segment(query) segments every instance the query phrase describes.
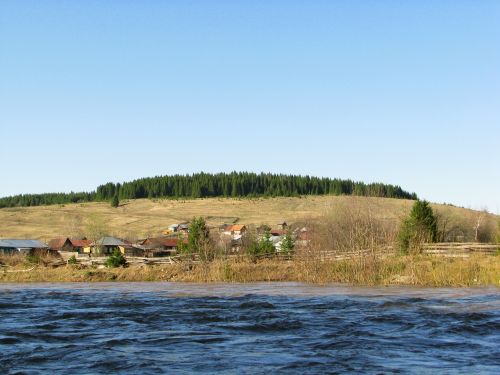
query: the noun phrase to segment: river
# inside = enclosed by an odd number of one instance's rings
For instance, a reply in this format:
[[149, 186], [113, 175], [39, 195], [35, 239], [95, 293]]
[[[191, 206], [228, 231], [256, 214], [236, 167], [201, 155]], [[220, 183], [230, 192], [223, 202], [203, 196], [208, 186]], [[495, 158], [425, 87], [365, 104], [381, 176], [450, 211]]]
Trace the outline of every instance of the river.
[[363, 288], [338, 285], [316, 286], [291, 283], [217, 284], [137, 283], [69, 284], [0, 284], [0, 374], [189, 374], [193, 373], [252, 374], [286, 373], [295, 374], [358, 373], [369, 374], [398, 373], [500, 374], [500, 290], [496, 288], [438, 289], [387, 287]]

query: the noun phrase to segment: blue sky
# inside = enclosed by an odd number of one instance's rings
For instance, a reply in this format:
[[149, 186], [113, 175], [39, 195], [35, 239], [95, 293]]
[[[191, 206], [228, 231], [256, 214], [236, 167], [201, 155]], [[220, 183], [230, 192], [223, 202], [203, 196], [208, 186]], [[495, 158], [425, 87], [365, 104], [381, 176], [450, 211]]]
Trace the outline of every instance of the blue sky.
[[305, 174], [395, 183], [429, 200], [500, 212], [500, 2], [496, 1], [263, 1], [1, 1], [0, 6], [0, 159], [1, 171], [0, 196], [22, 193], [91, 190], [102, 183], [163, 174], [241, 170]]

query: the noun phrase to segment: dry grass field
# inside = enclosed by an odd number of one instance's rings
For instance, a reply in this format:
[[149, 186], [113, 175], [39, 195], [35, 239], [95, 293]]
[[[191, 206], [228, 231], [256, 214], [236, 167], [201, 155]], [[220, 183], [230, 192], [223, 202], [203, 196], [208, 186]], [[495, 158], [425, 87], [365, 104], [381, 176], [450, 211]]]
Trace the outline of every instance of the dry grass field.
[[[145, 199], [120, 202], [119, 208], [112, 208], [109, 203], [92, 203], [0, 209], [0, 238], [29, 238], [47, 241], [52, 238], [62, 236], [84, 236], [88, 222], [94, 220], [103, 222], [109, 234], [125, 238], [141, 238], [159, 234], [171, 224], [189, 220], [194, 217], [203, 216], [211, 226], [234, 222], [253, 225], [267, 224], [274, 226], [282, 219], [289, 223], [306, 222], [334, 214], [338, 208], [369, 212], [373, 217], [398, 223], [409, 211], [414, 202], [406, 200], [344, 196], [309, 196], [300, 198], [267, 198], [247, 199], [213, 198], [190, 200], [151, 200]], [[465, 227], [472, 228], [480, 213], [470, 210], [450, 206], [434, 205], [433, 207], [440, 217], [445, 218], [448, 227], [460, 222]], [[498, 218], [488, 215], [487, 220], [494, 222]]]
[[320, 261], [314, 257], [290, 261], [267, 259], [254, 263], [245, 258], [224, 260], [220, 259], [211, 262], [194, 264], [183, 262], [170, 265], [134, 266], [123, 268], [111, 268], [99, 269], [95, 267], [86, 267], [69, 265], [56, 268], [39, 266], [26, 263], [25, 258], [6, 257], [0, 258], [11, 267], [0, 268], [0, 283], [5, 282], [110, 282], [163, 281], [209, 283], [214, 282], [250, 282], [273, 281], [303, 282], [316, 284], [343, 283], [354, 285], [406, 285], [436, 287], [500, 286], [500, 263], [497, 256], [474, 255], [469, 258], [447, 258], [423, 255], [416, 256], [358, 257], [336, 261]]

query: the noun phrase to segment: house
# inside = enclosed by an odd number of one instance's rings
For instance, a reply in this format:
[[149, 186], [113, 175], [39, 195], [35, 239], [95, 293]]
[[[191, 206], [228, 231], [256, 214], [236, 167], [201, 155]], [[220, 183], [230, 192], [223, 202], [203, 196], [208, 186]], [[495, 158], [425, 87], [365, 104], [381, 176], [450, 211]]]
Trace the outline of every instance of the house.
[[288, 226], [286, 222], [287, 221], [280, 221], [277, 225], [281, 230], [286, 231]]
[[91, 241], [84, 239], [60, 238], [56, 238], [49, 241], [48, 246], [51, 250], [77, 252], [82, 253], [84, 248], [90, 245]]
[[187, 223], [180, 223], [177, 228], [177, 232], [181, 233], [182, 234], [187, 236], [189, 232], [189, 224]]
[[240, 236], [240, 238], [246, 233], [247, 229], [246, 225], [240, 224], [235, 224], [233, 225], [225, 225], [223, 231], [225, 235], [236, 237], [234, 236]]
[[286, 234], [286, 231], [281, 229], [270, 230], [271, 238], [280, 238]]
[[143, 256], [144, 250], [140, 248], [133, 246], [130, 242], [126, 241], [110, 236], [106, 236], [93, 243], [92, 243], [84, 248], [84, 253], [90, 254], [94, 256], [106, 256], [111, 255], [117, 248], [124, 256]]
[[[145, 257], [152, 257], [171, 256], [176, 254], [179, 244], [179, 238], [173, 237], [158, 237], [156, 238], [149, 238], [142, 241], [140, 243], [141, 248], [144, 249]], [[187, 244], [187, 239], [184, 239], [182, 243]]]
[[37, 240], [27, 239], [0, 239], [0, 253], [5, 254], [15, 254], [19, 253], [26, 254], [31, 253], [36, 251], [40, 251], [49, 252], [49, 247], [45, 244]]
[[308, 246], [311, 241], [311, 236], [307, 228], [306, 227], [302, 227], [298, 232], [296, 240], [296, 245], [304, 247]]
[[177, 232], [178, 230], [179, 224], [171, 224], [167, 229], [162, 232], [163, 235], [169, 235]]

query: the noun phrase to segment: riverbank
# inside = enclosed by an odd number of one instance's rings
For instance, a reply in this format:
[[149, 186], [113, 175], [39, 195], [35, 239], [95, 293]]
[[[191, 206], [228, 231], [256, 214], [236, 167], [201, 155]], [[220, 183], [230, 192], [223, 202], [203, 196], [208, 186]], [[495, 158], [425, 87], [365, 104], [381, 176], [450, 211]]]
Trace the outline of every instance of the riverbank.
[[340, 283], [369, 286], [376, 285], [406, 285], [436, 287], [449, 287], [500, 286], [500, 256], [473, 255], [467, 258], [449, 258], [425, 255], [399, 256], [376, 257], [368, 256], [341, 260], [322, 261], [318, 259], [302, 260], [290, 260], [265, 259], [254, 263], [246, 259], [215, 260], [211, 262], [193, 263], [188, 261], [170, 265], [147, 265], [112, 268], [86, 267], [79, 265], [67, 265], [54, 268], [39, 265], [35, 266], [19, 262], [0, 268], [0, 282], [107, 282], [111, 281], [122, 282], [157, 281], [210, 283], [217, 282], [301, 282], [317, 284]]

